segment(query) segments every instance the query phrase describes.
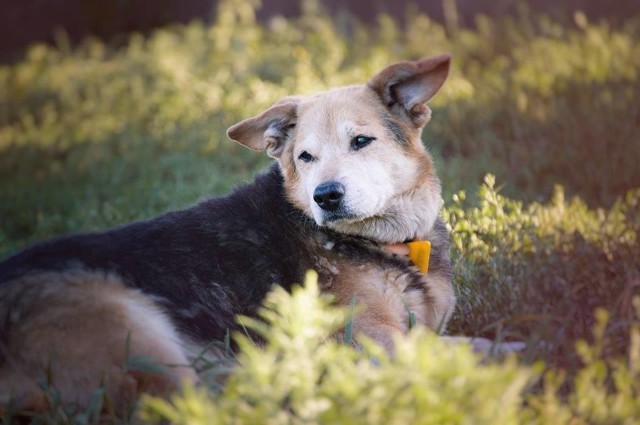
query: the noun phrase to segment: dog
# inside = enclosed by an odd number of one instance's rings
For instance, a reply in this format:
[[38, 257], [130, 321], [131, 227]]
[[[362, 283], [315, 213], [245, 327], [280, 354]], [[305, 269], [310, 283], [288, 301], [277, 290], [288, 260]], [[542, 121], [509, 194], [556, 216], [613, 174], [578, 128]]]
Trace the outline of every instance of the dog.
[[[268, 170], [226, 197], [207, 199], [192, 207], [97, 233], [78, 234], [36, 244], [0, 263], [0, 405], [29, 409], [45, 409], [47, 402], [39, 383], [44, 376], [64, 402], [86, 407], [94, 390], [102, 385], [115, 406], [124, 404], [141, 391], [164, 394], [186, 381], [199, 380], [189, 363], [210, 344], [238, 330], [236, 315], [254, 315], [274, 283], [288, 288], [303, 281], [306, 270], [316, 269], [322, 291], [332, 294], [337, 304], [349, 306], [353, 299], [360, 308], [353, 321], [353, 332], [372, 338], [393, 353], [393, 333], [406, 332], [413, 323], [443, 332], [455, 306], [449, 255], [449, 236], [439, 214], [442, 201], [440, 184], [431, 158], [421, 140], [422, 129], [432, 116], [427, 103], [439, 90], [448, 76], [450, 56], [444, 55], [389, 65], [364, 84], [338, 88], [306, 97], [285, 97], [259, 115], [230, 126], [227, 137], [253, 150], [264, 151], [275, 160]], [[396, 254], [407, 241], [429, 240], [432, 245], [429, 272], [423, 273], [404, 255]], [[166, 367], [162, 372], [124, 367], [127, 359], [140, 355]]]

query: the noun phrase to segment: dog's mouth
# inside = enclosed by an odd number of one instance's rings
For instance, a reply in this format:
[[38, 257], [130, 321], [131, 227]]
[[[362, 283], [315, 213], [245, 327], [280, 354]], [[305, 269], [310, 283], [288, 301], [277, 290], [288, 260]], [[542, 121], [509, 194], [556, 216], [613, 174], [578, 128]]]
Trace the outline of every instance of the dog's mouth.
[[321, 218], [321, 223], [317, 224], [323, 225], [341, 223], [349, 224], [347, 223], [353, 223], [364, 220], [365, 218], [347, 211], [340, 210], [342, 211], [334, 211], [330, 212], [324, 211]]
[[352, 234], [360, 234], [359, 230], [366, 228], [373, 228], [377, 226], [382, 217], [378, 215], [366, 215], [358, 214], [348, 211], [338, 211], [334, 212], [325, 212], [317, 223], [321, 226], [325, 226], [341, 232]]

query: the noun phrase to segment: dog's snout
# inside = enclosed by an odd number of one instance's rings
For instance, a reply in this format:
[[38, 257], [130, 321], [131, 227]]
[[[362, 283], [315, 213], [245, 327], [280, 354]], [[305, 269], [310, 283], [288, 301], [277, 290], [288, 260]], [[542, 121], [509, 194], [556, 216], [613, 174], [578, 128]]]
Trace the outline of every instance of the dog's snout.
[[313, 198], [320, 208], [327, 211], [335, 211], [341, 206], [345, 191], [344, 185], [337, 182], [328, 182], [318, 185], [314, 192]]

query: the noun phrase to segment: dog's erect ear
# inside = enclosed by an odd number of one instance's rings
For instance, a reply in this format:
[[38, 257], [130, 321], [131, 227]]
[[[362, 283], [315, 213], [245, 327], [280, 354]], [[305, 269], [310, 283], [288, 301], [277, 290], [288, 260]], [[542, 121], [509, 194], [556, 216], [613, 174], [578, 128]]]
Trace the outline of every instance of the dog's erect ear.
[[434, 96], [447, 78], [451, 59], [449, 55], [441, 55], [414, 61], [400, 62], [389, 66], [381, 71], [368, 82], [368, 86], [376, 92], [391, 111], [407, 118], [417, 127], [422, 127], [430, 120], [431, 110], [426, 106], [426, 102]]
[[297, 113], [297, 107], [301, 98], [295, 97], [288, 97], [281, 100], [259, 115], [255, 117], [244, 120], [230, 127], [227, 131], [227, 136], [233, 140], [251, 149], [259, 151], [267, 150], [268, 154], [275, 158], [279, 157], [282, 152], [289, 133], [296, 123]]

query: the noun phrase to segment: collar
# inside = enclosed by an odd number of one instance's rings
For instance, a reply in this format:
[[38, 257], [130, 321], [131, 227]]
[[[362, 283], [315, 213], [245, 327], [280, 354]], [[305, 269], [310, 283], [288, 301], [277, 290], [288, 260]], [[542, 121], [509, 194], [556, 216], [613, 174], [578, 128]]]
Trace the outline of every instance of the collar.
[[423, 273], [427, 273], [429, 268], [429, 261], [430, 257], [431, 243], [427, 240], [419, 240], [406, 243], [406, 244], [409, 249], [409, 257], [415, 266]]
[[383, 245], [385, 249], [398, 256], [408, 256], [411, 261], [422, 273], [428, 273], [431, 245], [431, 243], [427, 240], [412, 240], [401, 243]]

